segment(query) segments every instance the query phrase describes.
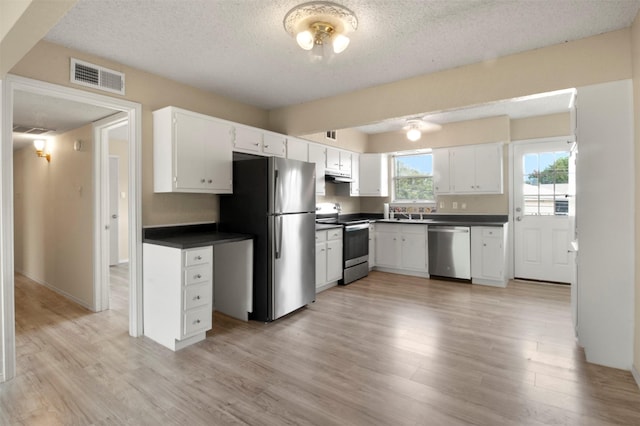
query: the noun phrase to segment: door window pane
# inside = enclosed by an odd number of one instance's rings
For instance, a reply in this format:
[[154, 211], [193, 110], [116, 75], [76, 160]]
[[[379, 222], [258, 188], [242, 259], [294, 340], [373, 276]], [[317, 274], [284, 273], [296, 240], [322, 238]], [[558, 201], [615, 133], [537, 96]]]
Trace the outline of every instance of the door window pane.
[[569, 151], [560, 152], [548, 152], [527, 154], [523, 156], [523, 168], [524, 172], [523, 181], [524, 215], [568, 215], [568, 203], [565, 196], [568, 192], [569, 173], [568, 169]]

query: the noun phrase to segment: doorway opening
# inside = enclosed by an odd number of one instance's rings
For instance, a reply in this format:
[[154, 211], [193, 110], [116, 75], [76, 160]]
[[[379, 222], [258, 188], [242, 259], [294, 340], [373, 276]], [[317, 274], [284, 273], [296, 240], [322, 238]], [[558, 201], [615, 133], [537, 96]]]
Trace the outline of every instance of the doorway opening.
[[[108, 110], [110, 116], [117, 112], [127, 124], [128, 185], [126, 191], [126, 212], [128, 235], [126, 244], [128, 251], [128, 272], [124, 273], [128, 284], [129, 334], [135, 337], [142, 334], [141, 277], [140, 152], [141, 130], [141, 104], [20, 77], [9, 75], [2, 83], [2, 129], [0, 152], [2, 195], [0, 209], [2, 228], [0, 232], [2, 249], [0, 290], [3, 302], [2, 309], [1, 351], [4, 355], [0, 381], [10, 380], [16, 373], [14, 285], [15, 264], [14, 227], [14, 189], [12, 131], [14, 122], [14, 101], [23, 94], [50, 98], [62, 103], [75, 103]], [[36, 266], [46, 274], [52, 271], [72, 274], [70, 281], [76, 282], [83, 269], [89, 268], [90, 290], [73, 288], [59, 292], [93, 311], [101, 311], [103, 304], [102, 295], [109, 286], [109, 252], [108, 213], [108, 179], [109, 145], [94, 137], [99, 122], [83, 128], [83, 136], [71, 141], [65, 141], [64, 148], [67, 152], [59, 151], [56, 142], [51, 149], [51, 162], [60, 170], [66, 168], [60, 175], [61, 187], [44, 191], [46, 201], [41, 207], [49, 212], [53, 204], [73, 200], [80, 201], [70, 213], [72, 217], [58, 218], [64, 225], [53, 222], [42, 228], [41, 236], [52, 239], [54, 243], [63, 239], [79, 241], [83, 238], [75, 235], [80, 221], [88, 222], [89, 248], [74, 249], [73, 253], [59, 253], [59, 257], [74, 260], [74, 253], [89, 252], [88, 262], [78, 262], [70, 268], [60, 268], [45, 257]], [[89, 179], [80, 179], [77, 175], [84, 170], [77, 163], [78, 156], [83, 154], [89, 157], [88, 166]], [[41, 163], [44, 186], [53, 174], [52, 169]], [[61, 282], [60, 276], [56, 276], [55, 281]], [[90, 141], [97, 143], [91, 146]], [[36, 158], [44, 163], [44, 159]]]

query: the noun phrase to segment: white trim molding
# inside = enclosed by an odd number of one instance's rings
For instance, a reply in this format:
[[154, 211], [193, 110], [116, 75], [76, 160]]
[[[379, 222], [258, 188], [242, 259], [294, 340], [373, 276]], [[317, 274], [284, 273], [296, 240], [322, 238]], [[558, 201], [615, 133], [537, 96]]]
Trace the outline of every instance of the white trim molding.
[[129, 241], [130, 263], [129, 278], [130, 286], [129, 309], [129, 334], [134, 337], [142, 336], [142, 271], [141, 180], [142, 108], [141, 104], [118, 98], [8, 74], [5, 79], [0, 81], [0, 113], [1, 117], [0, 150], [0, 350], [2, 357], [0, 368], [0, 381], [11, 380], [16, 374], [14, 289], [13, 188], [13, 170], [12, 133], [14, 91], [19, 90], [108, 108], [126, 113], [129, 124], [129, 216], [130, 236]]
[[635, 366], [632, 366], [631, 371], [632, 375], [636, 382], [636, 383], [640, 389], [640, 371], [639, 373]]

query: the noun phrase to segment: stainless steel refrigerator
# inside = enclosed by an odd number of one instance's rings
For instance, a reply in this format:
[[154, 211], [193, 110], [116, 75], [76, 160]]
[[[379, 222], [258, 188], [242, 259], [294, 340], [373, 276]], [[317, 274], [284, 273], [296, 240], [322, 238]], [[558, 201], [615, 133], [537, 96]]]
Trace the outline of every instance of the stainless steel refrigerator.
[[315, 300], [315, 165], [311, 163], [274, 157], [237, 160], [233, 164], [233, 194], [221, 196], [219, 229], [224, 232], [238, 232], [254, 235], [253, 312], [249, 313], [249, 319], [261, 321], [273, 321]]

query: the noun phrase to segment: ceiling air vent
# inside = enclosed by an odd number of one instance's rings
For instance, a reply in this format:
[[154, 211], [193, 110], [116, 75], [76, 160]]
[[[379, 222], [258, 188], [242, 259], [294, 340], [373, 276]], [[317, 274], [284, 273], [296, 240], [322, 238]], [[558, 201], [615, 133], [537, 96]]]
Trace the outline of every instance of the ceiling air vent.
[[44, 128], [30, 126], [18, 125], [14, 125], [12, 131], [18, 133], [22, 133], [34, 135], [39, 135], [54, 131], [52, 129], [48, 129]]
[[336, 131], [334, 130], [330, 130], [332, 131], [326, 131], [326, 139], [333, 140], [331, 141], [336, 141]]
[[73, 83], [101, 90], [124, 95], [125, 93], [125, 78], [124, 73], [119, 72], [72, 58], [71, 62], [70, 81]]

